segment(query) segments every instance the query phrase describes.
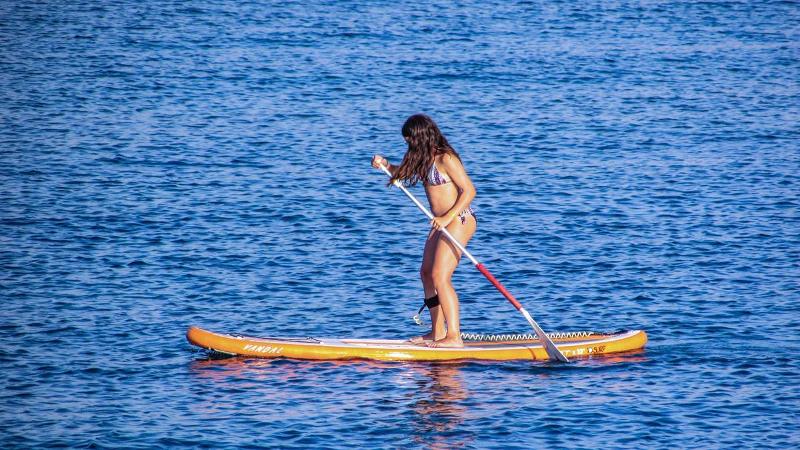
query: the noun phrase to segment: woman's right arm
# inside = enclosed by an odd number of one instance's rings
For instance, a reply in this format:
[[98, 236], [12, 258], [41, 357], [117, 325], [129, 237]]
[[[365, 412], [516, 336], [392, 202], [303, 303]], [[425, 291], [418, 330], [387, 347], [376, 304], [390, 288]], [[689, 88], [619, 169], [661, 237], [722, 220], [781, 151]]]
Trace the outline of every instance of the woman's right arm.
[[382, 166], [386, 167], [392, 175], [394, 175], [398, 167], [390, 164], [386, 158], [380, 155], [375, 154], [372, 159], [372, 166], [375, 168], [379, 168]]

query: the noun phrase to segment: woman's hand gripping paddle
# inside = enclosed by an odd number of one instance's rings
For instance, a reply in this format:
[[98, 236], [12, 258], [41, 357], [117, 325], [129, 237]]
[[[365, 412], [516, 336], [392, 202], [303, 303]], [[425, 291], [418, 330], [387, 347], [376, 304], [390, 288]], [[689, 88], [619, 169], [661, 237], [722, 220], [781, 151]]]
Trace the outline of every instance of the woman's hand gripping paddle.
[[[469, 252], [466, 249], [463, 245], [450, 234], [446, 228], [439, 229], [464, 255], [468, 257], [478, 270], [491, 282], [516, 309], [522, 313], [525, 318], [532, 327], [551, 360], [556, 361], [568, 362], [568, 360], [530, 315], [509, 291]], [[435, 218], [432, 214], [400, 181], [395, 180], [393, 184], [402, 190], [431, 221]], [[391, 172], [384, 165], [379, 166], [387, 175], [392, 176]]]

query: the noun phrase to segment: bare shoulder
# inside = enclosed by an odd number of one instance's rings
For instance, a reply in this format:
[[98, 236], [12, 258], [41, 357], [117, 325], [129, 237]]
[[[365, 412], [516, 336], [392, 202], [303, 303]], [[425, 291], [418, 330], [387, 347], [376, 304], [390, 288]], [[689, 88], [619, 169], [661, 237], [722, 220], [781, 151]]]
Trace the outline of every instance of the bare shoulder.
[[462, 168], [462, 164], [460, 160], [456, 156], [449, 153], [446, 153], [440, 156], [440, 165], [447, 171], [454, 169]]

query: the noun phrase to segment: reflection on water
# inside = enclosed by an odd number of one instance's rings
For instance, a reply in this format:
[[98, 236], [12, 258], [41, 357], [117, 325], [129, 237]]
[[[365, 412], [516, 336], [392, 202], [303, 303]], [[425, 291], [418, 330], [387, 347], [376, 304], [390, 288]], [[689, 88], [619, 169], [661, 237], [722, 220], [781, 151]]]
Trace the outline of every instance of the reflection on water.
[[647, 356], [647, 349], [638, 349], [626, 352], [601, 356], [595, 356], [582, 360], [577, 360], [574, 362], [579, 362], [588, 367], [609, 366], [615, 365], [619, 363], [642, 363], [650, 360]]
[[[336, 387], [330, 391], [331, 397], [324, 399], [327, 404], [335, 403], [340, 414], [356, 409], [358, 415], [369, 414], [368, 402], [392, 404], [397, 413], [410, 428], [408, 435], [412, 443], [431, 449], [460, 448], [468, 446], [476, 439], [472, 433], [465, 433], [458, 430], [469, 417], [467, 402], [469, 395], [463, 371], [471, 363], [405, 363], [357, 360], [335, 361], [304, 361], [277, 359], [229, 358], [205, 358], [194, 359], [188, 366], [190, 376], [196, 380], [195, 389], [211, 393], [230, 390], [234, 385], [236, 390], [246, 389], [262, 393], [262, 401], [250, 409], [269, 410], [268, 404], [276, 403], [276, 397], [293, 405], [291, 413], [283, 409], [290, 416], [299, 415], [298, 411], [308, 411], [319, 398], [309, 399], [304, 395], [306, 385], [309, 391], [318, 391], [326, 386]], [[214, 395], [205, 395], [192, 409], [201, 414], [215, 414], [225, 408]], [[385, 383], [380, 398], [362, 396], [365, 389], [373, 389], [376, 381]], [[393, 383], [386, 383], [387, 375], [394, 372]], [[344, 385], [353, 392], [343, 390]]]
[[436, 449], [459, 448], [465, 446], [473, 440], [451, 432], [464, 422], [467, 414], [467, 409], [462, 402], [468, 398], [469, 392], [466, 387], [461, 372], [461, 364], [436, 364], [415, 366], [415, 370], [422, 376], [417, 377], [417, 390], [408, 394], [412, 398], [411, 409], [414, 414], [413, 425], [415, 442], [423, 445], [427, 448]]

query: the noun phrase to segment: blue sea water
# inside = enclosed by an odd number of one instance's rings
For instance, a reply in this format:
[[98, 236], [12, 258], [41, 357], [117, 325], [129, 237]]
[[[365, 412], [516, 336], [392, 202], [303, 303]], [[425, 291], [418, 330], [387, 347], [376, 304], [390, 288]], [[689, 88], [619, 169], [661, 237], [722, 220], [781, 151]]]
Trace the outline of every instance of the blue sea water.
[[[800, 446], [800, 213], [800, 5], [794, 1], [556, 1], [362, 2], [136, 1], [0, 2], [0, 441], [2, 447], [153, 448], [201, 447], [210, 448], [787, 448]], [[417, 272], [427, 223], [411, 203], [368, 164], [374, 152], [398, 161], [404, 150], [399, 126], [415, 111], [431, 114], [460, 153], [476, 186], [479, 229], [469, 248], [518, 296], [546, 330], [647, 329], [651, 341], [644, 352], [558, 364], [522, 362], [444, 364], [211, 359], [184, 341], [187, 325], [254, 335], [401, 338], [422, 332], [410, 319], [422, 298]], [[526, 321], [466, 262], [455, 274], [465, 331], [530, 332]]]

